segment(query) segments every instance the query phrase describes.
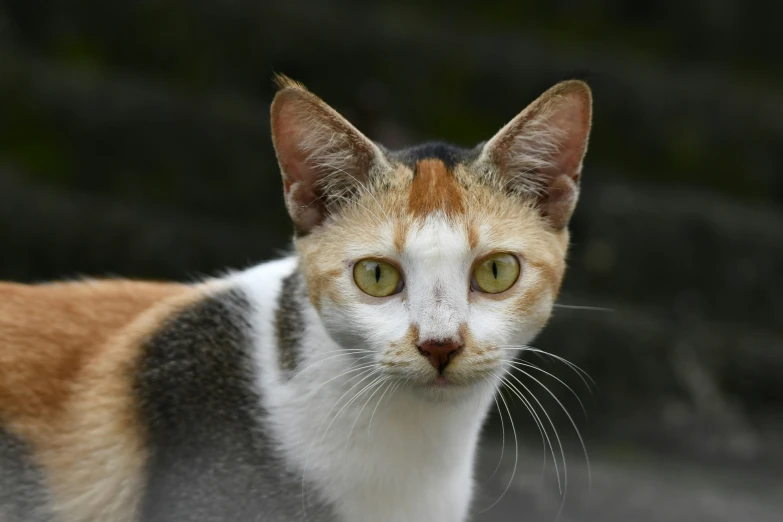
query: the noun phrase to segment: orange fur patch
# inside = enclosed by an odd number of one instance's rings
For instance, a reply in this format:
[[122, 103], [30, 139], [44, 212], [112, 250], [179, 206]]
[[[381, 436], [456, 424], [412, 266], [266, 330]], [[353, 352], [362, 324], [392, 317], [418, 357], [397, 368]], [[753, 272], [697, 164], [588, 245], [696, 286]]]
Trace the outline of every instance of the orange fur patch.
[[28, 442], [34, 450], [34, 457], [46, 472], [46, 479], [52, 491], [53, 507], [67, 521], [103, 520], [132, 521], [141, 491], [146, 454], [143, 429], [136, 417], [137, 406], [133, 392], [133, 376], [145, 340], [165, 319], [203, 294], [198, 287], [176, 284], [121, 281], [64, 283], [32, 286], [0, 283], [0, 421], [8, 429]]
[[442, 210], [450, 217], [464, 213], [464, 204], [462, 191], [456, 179], [448, 170], [442, 161], [435, 159], [426, 159], [418, 162], [416, 166], [415, 175], [410, 186], [408, 206], [410, 213], [418, 219], [437, 210]]
[[553, 292], [557, 292], [560, 286], [563, 277], [564, 267], [556, 267], [549, 263], [545, 262], [528, 259], [527, 263], [538, 270], [541, 278], [543, 279], [542, 283], [544, 287], [549, 287]]
[[414, 324], [411, 324], [402, 339], [401, 339], [390, 344], [390, 354], [404, 357], [406, 353], [411, 351], [412, 348], [418, 345], [419, 333], [418, 325]]
[[399, 219], [394, 226], [394, 238], [393, 240], [395, 249], [398, 253], [402, 253], [404, 249], [407, 232], [407, 223]]
[[480, 236], [479, 233], [478, 228], [474, 222], [472, 221], [467, 223], [467, 234], [470, 251], [475, 250], [479, 243]]
[[[513, 305], [513, 309], [519, 316], [532, 317], [531, 312], [535, 309], [536, 305], [540, 300], [542, 295], [553, 292], [556, 294], [557, 289], [552, 289], [549, 282], [546, 278], [542, 278], [529, 287], [520, 295], [514, 298]], [[557, 296], [555, 295], [553, 299]]]
[[319, 312], [321, 308], [321, 297], [326, 292], [333, 301], [337, 303], [341, 303], [345, 300], [339, 293], [334, 290], [332, 283], [334, 279], [342, 275], [342, 270], [338, 268], [326, 270], [321, 272], [314, 272], [305, 268], [305, 274], [312, 274], [308, 279], [308, 290], [310, 302]]
[[30, 286], [0, 282], [0, 403], [0, 421], [23, 417], [47, 418], [57, 413], [69, 396], [72, 384], [86, 365], [94, 359], [108, 338], [157, 301], [186, 290], [185, 285], [119, 282], [62, 283]]

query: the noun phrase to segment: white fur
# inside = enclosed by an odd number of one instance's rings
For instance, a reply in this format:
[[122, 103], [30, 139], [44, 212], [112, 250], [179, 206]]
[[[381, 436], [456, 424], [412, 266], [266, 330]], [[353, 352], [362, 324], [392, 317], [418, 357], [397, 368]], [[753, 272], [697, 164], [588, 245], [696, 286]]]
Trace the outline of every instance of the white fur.
[[[466, 327], [478, 344], [488, 347], [529, 341], [539, 328], [512, 316], [504, 302], [470, 294], [470, 267], [482, 249], [470, 250], [464, 229], [453, 228], [445, 216], [435, 213], [409, 231], [403, 253], [395, 255], [406, 279], [403, 293], [380, 300], [367, 299], [353, 283], [348, 262], [345, 275], [336, 281], [348, 304], [337, 305], [326, 298], [320, 303], [320, 313], [307, 304], [302, 356], [305, 360], [293, 375], [281, 375], [273, 321], [282, 279], [296, 269], [296, 257], [268, 263], [232, 277], [249, 294], [256, 308], [258, 380], [275, 436], [293, 471], [304, 476], [322, 498], [334, 503], [343, 522], [460, 522], [466, 520], [472, 496], [472, 470], [480, 430], [493, 398], [498, 376], [505, 369], [499, 358], [512, 356], [509, 352], [491, 351], [478, 363], [494, 365], [495, 374], [471, 381], [472, 364], [456, 358], [451, 364], [471, 383], [442, 390], [431, 384], [437, 374], [414, 345], [402, 347], [402, 355], [391, 350], [403, 340], [411, 325], [417, 325], [420, 336], [416, 341], [460, 339], [460, 329]], [[343, 248], [351, 262], [373, 254], [378, 245], [363, 246], [361, 237]], [[361, 370], [336, 377], [363, 362], [375, 364], [377, 373]], [[350, 406], [342, 407], [360, 390], [373, 382], [377, 383]], [[383, 366], [389, 362], [405, 363], [402, 369]], [[526, 277], [537, 277], [533, 271], [517, 284], [524, 286]], [[369, 351], [351, 354], [350, 349]]]

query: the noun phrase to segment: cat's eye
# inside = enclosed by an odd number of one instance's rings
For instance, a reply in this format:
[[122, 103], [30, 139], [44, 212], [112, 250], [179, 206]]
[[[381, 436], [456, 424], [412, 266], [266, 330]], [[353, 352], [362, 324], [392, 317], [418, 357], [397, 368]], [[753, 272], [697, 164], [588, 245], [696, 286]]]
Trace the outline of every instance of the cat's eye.
[[391, 264], [381, 261], [373, 259], [365, 259], [356, 263], [353, 271], [354, 279], [358, 287], [365, 293], [374, 297], [385, 297], [397, 293], [402, 290], [402, 279], [399, 270]]
[[508, 289], [517, 281], [520, 271], [520, 265], [517, 257], [508, 253], [492, 254], [481, 261], [474, 270], [471, 283], [472, 289], [488, 293], [499, 293]]

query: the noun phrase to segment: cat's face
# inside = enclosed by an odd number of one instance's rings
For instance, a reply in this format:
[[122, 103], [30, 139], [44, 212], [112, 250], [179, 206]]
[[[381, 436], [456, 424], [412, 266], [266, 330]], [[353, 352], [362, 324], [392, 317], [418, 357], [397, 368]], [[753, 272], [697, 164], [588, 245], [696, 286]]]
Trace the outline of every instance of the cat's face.
[[284, 180], [287, 204], [298, 230], [296, 242], [311, 300], [330, 335], [345, 348], [367, 350], [355, 353], [360, 362], [375, 363], [383, 374], [404, 380], [409, 385], [439, 394], [446, 389], [465, 388], [503, 374], [518, 348], [532, 340], [549, 318], [563, 276], [568, 239], [566, 225], [574, 206], [590, 120], [590, 96], [585, 84], [569, 81], [552, 89], [485, 144], [469, 151], [433, 144], [391, 154], [368, 140], [330, 108], [298, 85], [286, 83], [273, 104], [273, 133]]

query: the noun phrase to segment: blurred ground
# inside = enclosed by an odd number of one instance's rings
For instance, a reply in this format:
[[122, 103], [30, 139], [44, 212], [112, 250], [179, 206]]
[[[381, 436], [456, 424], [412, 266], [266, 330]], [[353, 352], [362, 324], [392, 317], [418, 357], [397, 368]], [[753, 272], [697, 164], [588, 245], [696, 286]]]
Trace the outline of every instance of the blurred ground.
[[[526, 448], [520, 453], [520, 463], [509, 490], [494, 507], [473, 517], [474, 522], [617, 522], [745, 522], [779, 522], [783, 513], [783, 484], [778, 473], [763, 469], [726, 467], [717, 462], [708, 465], [692, 463], [638, 450], [622, 453], [601, 448], [591, 451], [592, 488], [589, 484], [585, 461], [577, 451], [571, 451], [568, 461], [569, 488], [562, 513], [558, 516], [562, 498], [559, 494], [550, 460], [547, 474], [542, 478], [542, 453]], [[512, 459], [504, 459], [499, 471], [482, 485], [475, 506], [480, 511], [493, 503], [502, 493], [510, 480], [513, 467], [513, 448], [506, 447], [505, 453], [512, 452]], [[491, 476], [500, 455], [500, 446], [493, 444], [484, 448], [478, 478]]]

